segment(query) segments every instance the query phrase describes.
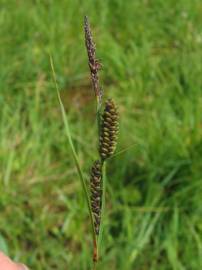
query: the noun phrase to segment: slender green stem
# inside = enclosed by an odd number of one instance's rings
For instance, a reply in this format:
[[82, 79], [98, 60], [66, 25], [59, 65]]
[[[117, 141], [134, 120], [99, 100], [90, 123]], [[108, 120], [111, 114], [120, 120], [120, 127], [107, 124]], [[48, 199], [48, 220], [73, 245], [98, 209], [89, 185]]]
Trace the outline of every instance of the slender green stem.
[[98, 141], [99, 143], [100, 132], [100, 128], [101, 114], [101, 102], [99, 98], [97, 96], [96, 101], [96, 119], [97, 123], [98, 135]]
[[68, 121], [66, 113], [60, 96], [59, 89], [56, 78], [53, 61], [52, 57], [50, 55], [50, 62], [53, 75], [53, 77], [57, 93], [58, 99], [60, 106], [64, 124], [65, 126], [66, 135], [67, 135], [70, 146], [73, 156], [74, 160], [77, 170], [82, 186], [84, 192], [88, 207], [91, 223], [92, 229], [92, 233], [94, 245], [94, 252], [97, 252], [97, 240], [94, 226], [93, 215], [91, 208], [91, 205], [87, 187], [83, 176], [82, 170], [80, 166], [76, 151], [72, 139]]
[[93, 263], [93, 270], [96, 270], [97, 266], [97, 262], [95, 260]]

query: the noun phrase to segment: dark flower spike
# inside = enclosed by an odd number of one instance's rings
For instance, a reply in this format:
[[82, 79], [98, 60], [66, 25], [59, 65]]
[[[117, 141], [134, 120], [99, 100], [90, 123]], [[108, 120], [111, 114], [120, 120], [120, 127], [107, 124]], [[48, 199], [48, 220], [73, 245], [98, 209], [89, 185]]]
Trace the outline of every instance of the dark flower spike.
[[117, 109], [112, 99], [108, 99], [106, 102], [104, 111], [102, 116], [100, 134], [100, 143], [99, 150], [102, 161], [103, 161], [111, 156], [114, 152], [116, 147], [118, 134], [118, 114]]
[[87, 16], [85, 16], [84, 19], [84, 23], [85, 39], [85, 43], [87, 51], [88, 57], [88, 61], [91, 74], [91, 78], [94, 91], [99, 104], [101, 107], [102, 92], [99, 82], [98, 72], [101, 68], [101, 64], [97, 58], [96, 60], [96, 50], [95, 45], [93, 41], [92, 34], [90, 28], [90, 27]]
[[91, 170], [90, 186], [91, 190], [91, 206], [93, 214], [94, 219], [94, 223], [96, 235], [99, 235], [99, 231], [101, 218], [101, 207], [102, 201], [101, 203], [102, 193], [102, 166], [101, 162], [97, 160], [94, 164]]

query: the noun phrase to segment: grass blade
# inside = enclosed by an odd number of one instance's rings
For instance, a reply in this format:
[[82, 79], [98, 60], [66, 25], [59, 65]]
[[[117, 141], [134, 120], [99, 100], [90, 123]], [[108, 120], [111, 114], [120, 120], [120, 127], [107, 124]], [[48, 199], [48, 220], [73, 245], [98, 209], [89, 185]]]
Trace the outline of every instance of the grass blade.
[[94, 226], [93, 215], [91, 208], [91, 205], [87, 187], [84, 179], [83, 174], [78, 158], [74, 145], [72, 138], [68, 120], [62, 101], [60, 96], [59, 89], [56, 78], [53, 61], [52, 57], [50, 55], [50, 61], [53, 78], [55, 85], [58, 99], [62, 115], [63, 123], [64, 121], [65, 132], [67, 136], [68, 140], [72, 153], [75, 164], [84, 193], [86, 200], [89, 212], [91, 222], [92, 230], [92, 234], [94, 246], [94, 260], [97, 256], [97, 240]]

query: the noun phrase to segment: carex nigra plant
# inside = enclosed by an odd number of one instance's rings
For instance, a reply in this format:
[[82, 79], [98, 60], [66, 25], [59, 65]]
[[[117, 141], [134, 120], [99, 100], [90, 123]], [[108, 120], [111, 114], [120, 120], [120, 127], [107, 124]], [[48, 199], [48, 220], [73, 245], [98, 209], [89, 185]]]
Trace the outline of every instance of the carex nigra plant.
[[100, 86], [99, 77], [98, 73], [102, 66], [96, 57], [96, 50], [87, 16], [84, 20], [85, 44], [87, 49], [88, 59], [92, 84], [96, 99], [96, 111], [98, 138], [97, 160], [93, 162], [90, 174], [90, 183], [87, 187], [79, 161], [78, 157], [71, 134], [68, 118], [63, 104], [61, 99], [52, 57], [50, 55], [50, 62], [54, 81], [60, 106], [66, 133], [73, 157], [82, 186], [86, 200], [88, 208], [91, 223], [93, 240], [93, 255], [94, 269], [96, 268], [96, 264], [98, 261], [98, 247], [100, 242], [102, 231], [102, 220], [105, 202], [105, 196], [106, 162], [114, 153], [116, 147], [118, 132], [118, 113], [116, 105], [112, 99], [107, 99], [104, 105], [102, 103], [103, 95], [103, 91]]
[[96, 57], [95, 43], [93, 41], [92, 35], [89, 23], [87, 17], [84, 17], [84, 23], [85, 41], [88, 57], [88, 62], [90, 70], [92, 85], [95, 94], [97, 107], [97, 113], [98, 137], [98, 160], [94, 161], [91, 169], [90, 180], [90, 191], [91, 195], [90, 198], [91, 208], [93, 219], [94, 232], [96, 236], [94, 243], [94, 255], [93, 259], [95, 263], [95, 265], [98, 260], [98, 245], [100, 234], [100, 228], [102, 224], [102, 218], [104, 209], [105, 193], [105, 164], [107, 160], [112, 156], [115, 150], [117, 142], [118, 132], [118, 111], [114, 101], [111, 99], [107, 99], [104, 105], [104, 109], [102, 109], [103, 90], [100, 86], [99, 78], [98, 73], [102, 66], [98, 59]]

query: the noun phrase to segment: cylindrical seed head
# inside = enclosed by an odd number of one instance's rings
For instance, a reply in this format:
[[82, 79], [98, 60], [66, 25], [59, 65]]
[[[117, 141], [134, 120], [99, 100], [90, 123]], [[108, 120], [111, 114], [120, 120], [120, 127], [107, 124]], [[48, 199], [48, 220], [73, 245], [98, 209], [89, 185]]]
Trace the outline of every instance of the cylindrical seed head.
[[114, 153], [116, 146], [118, 134], [118, 114], [117, 109], [112, 99], [110, 99], [106, 101], [105, 108], [102, 117], [100, 133], [100, 139], [99, 150], [102, 161], [103, 161], [109, 157]]
[[101, 162], [97, 160], [98, 161], [95, 161], [93, 167], [92, 165], [90, 182], [91, 194], [91, 208], [93, 213], [95, 230], [96, 234], [99, 235], [100, 222], [101, 216], [101, 209], [102, 191], [102, 182], [101, 184], [102, 178], [102, 166]]

